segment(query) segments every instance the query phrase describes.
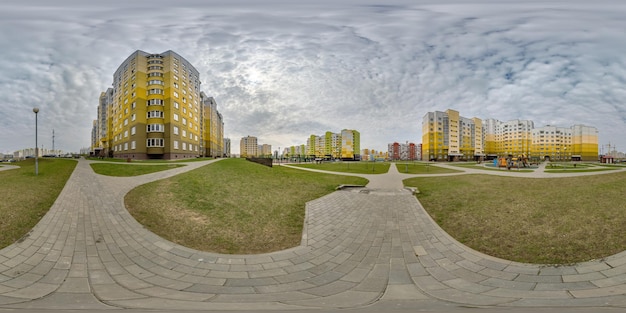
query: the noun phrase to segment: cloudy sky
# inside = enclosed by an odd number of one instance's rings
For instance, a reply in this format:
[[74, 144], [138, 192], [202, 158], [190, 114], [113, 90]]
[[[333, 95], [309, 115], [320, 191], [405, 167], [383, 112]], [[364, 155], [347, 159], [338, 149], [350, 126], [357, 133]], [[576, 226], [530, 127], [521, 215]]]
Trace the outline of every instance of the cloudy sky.
[[426, 112], [453, 108], [466, 117], [534, 120], [535, 126], [583, 124], [598, 127], [602, 153], [609, 143], [626, 152], [626, 1], [610, 1], [394, 0], [332, 0], [279, 1], [234, 0], [68, 1], [0, 1], [0, 153], [6, 153], [34, 146], [34, 106], [39, 107], [39, 144], [51, 149], [53, 128], [56, 134], [55, 148], [73, 152], [90, 145], [90, 133], [100, 93], [112, 85], [114, 71], [135, 49], [157, 54], [171, 49], [186, 58], [200, 71], [203, 92], [214, 96], [225, 121], [225, 135], [233, 140], [233, 153], [237, 153], [240, 137], [251, 135], [275, 148], [305, 143], [307, 136], [346, 128], [361, 131], [361, 148], [384, 149], [392, 141], [421, 143], [421, 121]]

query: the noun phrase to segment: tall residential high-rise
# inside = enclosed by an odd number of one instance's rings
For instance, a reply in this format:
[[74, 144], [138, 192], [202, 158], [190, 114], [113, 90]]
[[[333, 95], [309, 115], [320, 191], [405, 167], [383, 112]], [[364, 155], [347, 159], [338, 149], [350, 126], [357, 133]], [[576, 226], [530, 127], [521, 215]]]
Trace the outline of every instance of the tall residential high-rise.
[[242, 137], [240, 141], [240, 156], [244, 158], [247, 157], [256, 157], [258, 153], [258, 150], [257, 137], [249, 136], [245, 137]]
[[223, 141], [223, 156], [228, 158], [231, 157], [231, 142], [230, 138], [224, 138]]
[[413, 143], [406, 142], [405, 144], [401, 144], [397, 142], [393, 142], [395, 143], [388, 144], [388, 155], [390, 160], [421, 160], [420, 154], [418, 150], [419, 147]]
[[534, 125], [533, 121], [527, 120], [521, 120], [517, 119], [505, 122], [499, 121], [491, 118], [486, 120], [485, 135], [485, 146], [488, 147], [489, 156], [492, 157], [507, 155], [522, 155], [531, 156]]
[[260, 144], [262, 145], [258, 145], [258, 152], [257, 156], [260, 157], [272, 157], [272, 151], [271, 145], [267, 144]]
[[484, 144], [482, 122], [479, 118], [467, 118], [460, 116], [459, 112], [454, 110], [449, 109], [444, 112], [439, 111], [426, 113], [422, 122], [422, 158], [428, 160], [447, 160], [470, 159], [479, 158], [484, 155]]
[[336, 159], [341, 157], [341, 153], [342, 139], [341, 134], [328, 131], [322, 136], [311, 135], [307, 141], [307, 152], [308, 156], [314, 156], [317, 158]]
[[[201, 94], [199, 72], [184, 58], [171, 50], [158, 54], [152, 54], [138, 50], [133, 53], [118, 67], [113, 76], [113, 87], [101, 94], [98, 110], [98, 136], [100, 141], [97, 148], [105, 155], [121, 158], [148, 159], [171, 159], [195, 157], [205, 155], [206, 149], [203, 127], [214, 122], [209, 116], [209, 122], [205, 121], [203, 98], [209, 98]], [[215, 121], [218, 129], [221, 121]], [[221, 139], [217, 146], [221, 145]]]
[[354, 160], [360, 160], [360, 133], [355, 130], [345, 129], [341, 131], [341, 158], [345, 160], [347, 159]]
[[223, 148], [224, 140], [223, 135], [224, 127], [223, 118], [217, 109], [215, 98], [206, 96], [202, 91], [200, 94], [202, 100], [203, 108], [202, 128], [203, 130], [203, 147], [205, 156], [212, 157], [222, 157], [224, 153], [224, 146]]

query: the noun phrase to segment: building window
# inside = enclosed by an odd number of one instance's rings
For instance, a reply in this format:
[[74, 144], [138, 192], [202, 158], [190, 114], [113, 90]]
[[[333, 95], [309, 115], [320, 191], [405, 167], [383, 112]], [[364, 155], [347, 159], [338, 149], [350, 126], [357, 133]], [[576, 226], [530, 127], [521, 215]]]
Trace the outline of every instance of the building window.
[[148, 105], [162, 105], [164, 104], [164, 100], [160, 99], [151, 99], [149, 100], [148, 101]]
[[174, 91], [173, 93], [174, 97], [178, 98], [179, 96], [178, 92]]
[[131, 121], [135, 121], [136, 117], [136, 114], [132, 114], [131, 117]]
[[134, 126], [132, 127], [131, 128], [131, 135], [135, 135], [136, 133], [136, 127]]
[[131, 141], [131, 149], [134, 149], [132, 150], [136, 149], [136, 141]]
[[183, 129], [182, 132], [182, 137], [186, 137], [187, 135], [187, 131]]
[[175, 140], [174, 142], [173, 140], [173, 149], [178, 149], [179, 147], [179, 142]]
[[184, 142], [182, 142], [182, 150], [186, 150], [186, 143]]
[[131, 108], [134, 109], [135, 109], [136, 105], [136, 102], [134, 102], [131, 104]]
[[124, 136], [125, 138], [128, 137], [128, 130], [124, 131]]
[[147, 147], [163, 147], [164, 141], [164, 139], [160, 138], [150, 138], [148, 139], [147, 140]]
[[182, 123], [183, 125], [187, 125], [187, 121], [186, 118], [182, 118]]
[[179, 128], [177, 126], [173, 126], [173, 133], [176, 135], [180, 134], [179, 133]]
[[176, 121], [180, 120], [179, 119], [179, 115], [176, 113], [173, 114], [173, 119]]
[[164, 132], [164, 125], [162, 124], [148, 124], [147, 127], [147, 132]]
[[123, 121], [124, 125], [124, 126], [128, 125], [128, 119], [124, 119], [124, 123]]
[[163, 118], [164, 116], [164, 112], [162, 111], [148, 111], [147, 114], [147, 118]]

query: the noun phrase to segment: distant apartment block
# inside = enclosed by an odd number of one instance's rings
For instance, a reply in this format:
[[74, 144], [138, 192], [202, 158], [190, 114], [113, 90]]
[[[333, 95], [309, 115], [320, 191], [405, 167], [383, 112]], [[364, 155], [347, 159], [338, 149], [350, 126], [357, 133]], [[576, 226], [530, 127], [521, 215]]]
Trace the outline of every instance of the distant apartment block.
[[231, 156], [231, 142], [230, 138], [224, 138], [223, 141], [223, 153], [224, 157], [230, 158]]
[[242, 137], [240, 141], [240, 157], [244, 158], [249, 157], [256, 157], [258, 154], [258, 148], [257, 137], [249, 136], [245, 137]]
[[387, 151], [379, 151], [372, 149], [367, 149], [367, 148], [361, 150], [361, 161], [371, 161], [384, 160], [388, 160], [389, 158], [389, 152]]
[[267, 144], [260, 144], [262, 145], [258, 145], [258, 148], [257, 153], [258, 151], [257, 157], [264, 157], [268, 158], [272, 157], [272, 150], [271, 145]]
[[393, 161], [400, 160], [421, 160], [421, 151], [419, 150], [419, 146], [414, 143], [407, 142], [403, 144], [397, 143], [399, 142], [396, 142], [388, 144], [388, 159]]
[[[305, 144], [301, 148], [295, 148], [299, 146], [295, 146], [287, 152], [285, 154], [297, 155], [298, 157], [305, 158], [327, 159], [360, 160], [360, 133], [355, 130], [344, 129], [339, 133], [333, 133], [328, 131], [323, 135], [310, 135]], [[294, 154], [295, 150], [299, 153]]]
[[595, 127], [580, 125], [575, 125], [571, 127], [557, 127], [548, 125], [541, 128], [535, 128], [533, 122], [528, 120], [514, 120], [503, 122], [491, 118], [483, 120], [476, 118], [467, 118], [460, 116], [458, 111], [452, 110], [425, 113], [422, 123], [422, 160], [480, 160], [512, 155], [523, 155], [530, 158], [556, 160], [598, 160], [598, 132]]
[[484, 157], [484, 153], [482, 126], [482, 121], [477, 118], [467, 118], [460, 116], [458, 111], [450, 110], [443, 112], [429, 112], [424, 116], [422, 124], [422, 159], [430, 160], [445, 159], [449, 160], [464, 159], [471, 159]]
[[146, 159], [172, 159], [205, 156], [219, 156], [223, 148], [223, 124], [221, 115], [217, 111], [215, 101], [200, 91], [200, 81], [199, 72], [185, 59], [171, 50], [158, 54], [151, 54], [138, 50], [133, 53], [118, 67], [113, 76], [113, 87], [100, 94], [96, 123], [93, 136], [92, 148], [94, 153], [119, 158]]
[[224, 157], [224, 125], [223, 118], [217, 109], [217, 105], [215, 99], [207, 96], [201, 91], [201, 98], [203, 101], [203, 115], [201, 127], [203, 130], [203, 150], [204, 156], [213, 157]]

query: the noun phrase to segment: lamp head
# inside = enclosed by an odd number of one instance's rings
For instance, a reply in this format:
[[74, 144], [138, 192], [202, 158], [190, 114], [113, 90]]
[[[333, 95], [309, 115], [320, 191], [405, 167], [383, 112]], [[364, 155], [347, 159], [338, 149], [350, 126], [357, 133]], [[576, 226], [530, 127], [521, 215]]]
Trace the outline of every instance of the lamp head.
[[34, 109], [33, 107], [33, 111], [36, 115], [39, 111], [39, 108], [35, 107]]

